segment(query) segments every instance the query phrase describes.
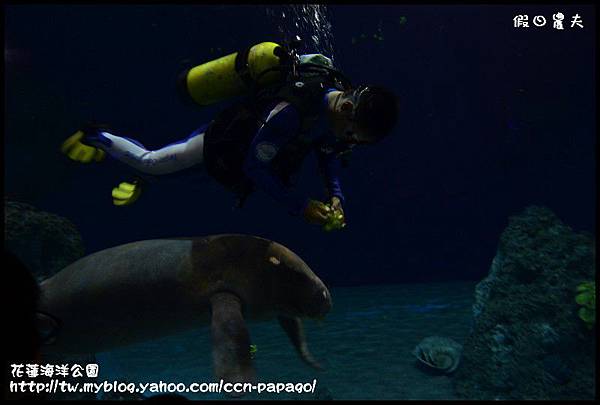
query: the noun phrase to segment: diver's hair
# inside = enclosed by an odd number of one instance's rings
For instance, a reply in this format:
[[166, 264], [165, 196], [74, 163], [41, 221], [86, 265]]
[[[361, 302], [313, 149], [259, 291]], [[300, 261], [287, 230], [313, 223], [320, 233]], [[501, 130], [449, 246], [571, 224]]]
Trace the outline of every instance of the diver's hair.
[[355, 118], [358, 126], [374, 143], [389, 135], [396, 124], [398, 117], [398, 100], [394, 93], [384, 87], [368, 85], [359, 87], [351, 90], [350, 97], [358, 98], [356, 102]]

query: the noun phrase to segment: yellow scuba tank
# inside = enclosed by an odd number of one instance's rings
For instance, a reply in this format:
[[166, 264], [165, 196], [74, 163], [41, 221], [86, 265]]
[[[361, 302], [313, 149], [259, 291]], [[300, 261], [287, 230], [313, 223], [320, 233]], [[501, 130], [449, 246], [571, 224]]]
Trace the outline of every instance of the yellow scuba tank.
[[[281, 46], [273, 42], [264, 42], [246, 49], [240, 52], [236, 52], [194, 67], [184, 72], [180, 78], [183, 89], [197, 104], [205, 106], [234, 97], [244, 95], [255, 85], [263, 86], [272, 84], [281, 79], [282, 75], [276, 68], [281, 65], [281, 57], [284, 53]], [[273, 70], [265, 73], [269, 69]]]

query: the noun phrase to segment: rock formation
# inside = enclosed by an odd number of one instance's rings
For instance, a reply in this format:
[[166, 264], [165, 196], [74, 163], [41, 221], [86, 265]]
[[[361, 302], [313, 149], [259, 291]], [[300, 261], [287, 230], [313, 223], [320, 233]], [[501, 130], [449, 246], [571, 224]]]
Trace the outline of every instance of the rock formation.
[[533, 206], [526, 209], [523, 214], [510, 218], [509, 225], [502, 234], [496, 256], [493, 260], [489, 275], [476, 286], [472, 330], [463, 345], [462, 363], [455, 375], [455, 387], [459, 397], [471, 399], [525, 399], [560, 400], [593, 399], [595, 391], [595, 353], [596, 329], [587, 326], [578, 315], [579, 306], [575, 300], [578, 285], [595, 278], [594, 245], [592, 237], [574, 232], [557, 218], [549, 209]]
[[84, 255], [84, 248], [81, 236], [75, 227], [68, 219], [40, 210], [28, 204], [5, 199], [5, 230], [4, 239], [6, 248], [17, 256], [33, 273], [38, 281], [48, 278], [66, 266]]

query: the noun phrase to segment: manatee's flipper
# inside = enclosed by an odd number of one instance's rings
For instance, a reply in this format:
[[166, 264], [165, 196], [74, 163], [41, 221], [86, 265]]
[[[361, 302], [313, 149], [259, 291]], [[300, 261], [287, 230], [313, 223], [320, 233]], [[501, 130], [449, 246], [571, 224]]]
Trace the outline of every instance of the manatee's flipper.
[[211, 328], [214, 370], [217, 378], [222, 379], [226, 382], [249, 382], [256, 383], [255, 371], [253, 367], [250, 352], [251, 343], [249, 333], [242, 315], [242, 308], [240, 300], [231, 293], [222, 292], [213, 295], [210, 300], [212, 311]]
[[41, 342], [41, 344], [46, 345], [54, 344], [60, 329], [61, 323], [58, 319], [53, 316], [42, 311], [35, 311], [35, 319]]
[[303, 361], [312, 367], [318, 370], [322, 370], [323, 368], [314, 358], [308, 349], [301, 319], [296, 317], [290, 317], [279, 315], [278, 319], [281, 326], [286, 333]]

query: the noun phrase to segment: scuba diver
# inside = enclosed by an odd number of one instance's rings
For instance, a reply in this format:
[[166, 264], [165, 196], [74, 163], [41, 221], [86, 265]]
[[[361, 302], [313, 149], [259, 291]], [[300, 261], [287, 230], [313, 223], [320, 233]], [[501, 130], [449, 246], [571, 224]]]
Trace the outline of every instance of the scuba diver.
[[[106, 127], [95, 125], [84, 126], [63, 143], [61, 149], [70, 159], [85, 163], [102, 161], [106, 154], [128, 165], [138, 173], [134, 181], [122, 182], [112, 193], [114, 205], [129, 205], [136, 201], [147, 176], [162, 176], [204, 167], [207, 173], [236, 194], [239, 208], [254, 190], [258, 189], [268, 194], [287, 208], [290, 215], [303, 216], [307, 222], [320, 225], [327, 231], [345, 227], [343, 206], [345, 202], [339, 179], [339, 169], [354, 146], [375, 143], [390, 133], [396, 123], [398, 106], [395, 95], [381, 86], [352, 86], [348, 79], [334, 67], [331, 59], [319, 54], [300, 55], [297, 51], [301, 39], [297, 38], [286, 48], [272, 42], [265, 42], [187, 70], [180, 77], [180, 88], [188, 99], [200, 105], [209, 105], [238, 96], [243, 98], [218, 114], [211, 122], [195, 130], [186, 138], [157, 150], [149, 150], [135, 140], [115, 134]], [[305, 158], [312, 150], [316, 153], [320, 173], [323, 178], [328, 196], [326, 203], [303, 196], [293, 189], [294, 177]]]

